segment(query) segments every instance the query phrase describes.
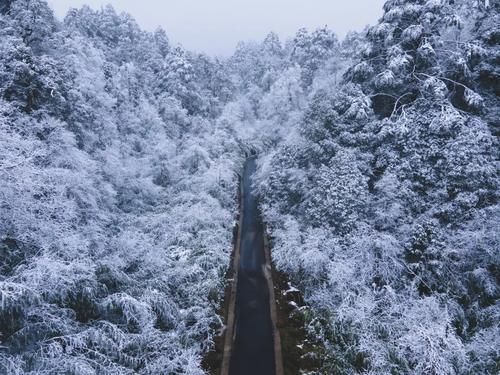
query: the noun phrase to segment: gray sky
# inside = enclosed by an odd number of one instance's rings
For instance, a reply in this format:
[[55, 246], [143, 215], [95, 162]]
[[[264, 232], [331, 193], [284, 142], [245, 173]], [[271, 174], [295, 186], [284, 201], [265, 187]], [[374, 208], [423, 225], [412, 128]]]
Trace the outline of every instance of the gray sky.
[[283, 40], [291, 36], [301, 27], [312, 29], [327, 25], [342, 38], [348, 30], [360, 30], [367, 24], [374, 24], [382, 13], [382, 6], [385, 0], [48, 0], [59, 18], [63, 17], [68, 9], [86, 4], [94, 8], [110, 3], [119, 11], [125, 11], [131, 14], [144, 29], [152, 31], [159, 26], [164, 27], [172, 43], [180, 43], [188, 49], [205, 52], [211, 55], [230, 55], [239, 40], [261, 40], [271, 31], [278, 33]]

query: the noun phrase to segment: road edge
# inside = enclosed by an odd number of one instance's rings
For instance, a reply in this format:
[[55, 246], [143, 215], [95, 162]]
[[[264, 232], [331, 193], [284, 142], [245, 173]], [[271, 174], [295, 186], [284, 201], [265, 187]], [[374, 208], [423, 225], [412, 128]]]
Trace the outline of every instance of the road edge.
[[265, 277], [268, 285], [269, 294], [270, 310], [273, 334], [275, 361], [275, 375], [284, 375], [284, 371], [282, 350], [280, 333], [278, 327], [278, 318], [275, 294], [274, 289], [274, 284], [272, 276], [272, 263], [266, 224], [262, 222], [263, 229], [264, 245], [264, 249], [266, 261]]
[[234, 250], [233, 267], [233, 275], [231, 283], [231, 288], [229, 305], [227, 315], [227, 323], [225, 332], [225, 336], [223, 354], [223, 358], [220, 375], [229, 375], [231, 361], [232, 351], [235, 335], [234, 329], [236, 320], [235, 313], [236, 300], [238, 277], [240, 258], [241, 239], [242, 231], [244, 203], [244, 189], [242, 179], [240, 176], [239, 186], [240, 184], [239, 195], [239, 217], [237, 237]]

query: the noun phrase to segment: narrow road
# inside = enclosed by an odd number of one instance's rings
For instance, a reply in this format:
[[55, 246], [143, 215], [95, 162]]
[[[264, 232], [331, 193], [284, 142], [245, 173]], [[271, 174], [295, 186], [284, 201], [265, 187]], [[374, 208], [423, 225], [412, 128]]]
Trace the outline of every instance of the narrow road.
[[275, 357], [268, 285], [264, 273], [266, 261], [264, 247], [263, 226], [258, 208], [257, 201], [251, 189], [252, 180], [256, 167], [254, 158], [250, 158], [246, 163], [243, 178], [243, 203], [240, 260], [238, 271], [236, 302], [235, 311], [236, 315], [235, 330], [235, 340], [232, 353], [230, 368], [230, 375], [275, 375]]

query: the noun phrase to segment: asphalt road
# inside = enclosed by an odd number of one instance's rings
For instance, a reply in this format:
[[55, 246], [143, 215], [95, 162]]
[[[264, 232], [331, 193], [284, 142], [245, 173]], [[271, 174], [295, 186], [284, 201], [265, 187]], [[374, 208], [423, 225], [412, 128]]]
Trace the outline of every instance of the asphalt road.
[[243, 178], [243, 197], [244, 203], [243, 210], [239, 272], [236, 299], [236, 309], [235, 339], [231, 361], [230, 370], [230, 375], [275, 375], [275, 369], [272, 324], [271, 320], [268, 288], [264, 274], [265, 259], [263, 235], [263, 227], [256, 198], [251, 191], [252, 176], [255, 171], [255, 158], [250, 158], [246, 163]]

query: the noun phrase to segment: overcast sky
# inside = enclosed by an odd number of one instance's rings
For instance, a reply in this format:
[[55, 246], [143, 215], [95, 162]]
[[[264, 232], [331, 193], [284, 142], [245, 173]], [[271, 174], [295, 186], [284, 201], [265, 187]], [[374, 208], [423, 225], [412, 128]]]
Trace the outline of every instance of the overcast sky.
[[381, 15], [384, 0], [47, 0], [61, 20], [70, 7], [79, 7], [85, 3], [97, 9], [106, 4], [111, 4], [119, 11], [125, 11], [131, 14], [143, 28], [152, 31], [162, 25], [172, 42], [181, 44], [188, 49], [215, 55], [230, 55], [239, 40], [262, 40], [269, 31], [275, 31], [283, 40], [293, 35], [299, 28], [304, 27], [311, 29], [326, 25], [332, 29], [342, 38], [348, 30], [360, 30], [367, 24], [374, 24]]

